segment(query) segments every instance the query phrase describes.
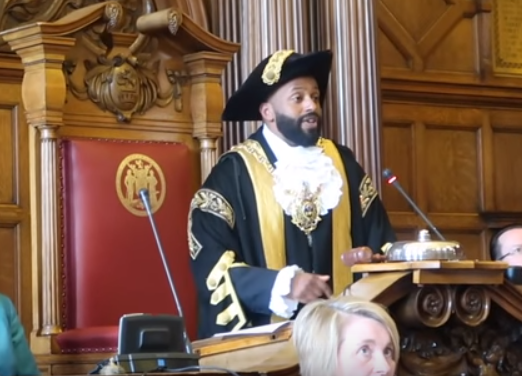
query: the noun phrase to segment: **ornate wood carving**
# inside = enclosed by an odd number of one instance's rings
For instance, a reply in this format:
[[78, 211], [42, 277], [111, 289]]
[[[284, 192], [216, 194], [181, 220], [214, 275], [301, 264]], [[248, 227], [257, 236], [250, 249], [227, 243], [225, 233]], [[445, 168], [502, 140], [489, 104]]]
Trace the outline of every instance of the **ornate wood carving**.
[[[201, 156], [201, 179], [205, 179], [216, 162], [218, 154], [217, 143], [222, 134], [221, 112], [223, 107], [223, 89], [221, 85], [221, 78], [226, 67], [240, 46], [234, 43], [226, 43], [211, 34], [201, 33], [202, 29], [189, 18], [177, 17], [172, 10], [165, 10], [142, 16], [138, 21], [137, 26], [140, 33], [149, 36], [164, 36], [167, 29], [171, 37], [159, 39], [158, 49], [167, 54], [173, 50], [181, 50], [184, 54], [183, 61], [186, 68], [186, 72], [171, 72], [170, 79], [174, 84], [174, 88], [181, 89], [181, 85], [188, 77], [191, 87], [191, 112], [193, 124], [193, 136], [200, 140]], [[193, 37], [185, 39], [185, 44], [179, 42], [175, 43], [172, 38], [179, 32]], [[201, 52], [191, 53], [197, 45], [204, 46]], [[175, 95], [180, 93], [175, 90]]]
[[[102, 3], [93, 0], [92, 4], [67, 13], [71, 5], [79, 7], [88, 3], [73, 2], [55, 14], [68, 14], [54, 22], [29, 22], [23, 26], [0, 33], [0, 37], [22, 60], [25, 70], [22, 87], [22, 96], [28, 122], [35, 131], [32, 138], [30, 168], [32, 191], [31, 211], [34, 271], [33, 294], [34, 307], [33, 314], [34, 329], [31, 343], [34, 353], [47, 354], [52, 353], [52, 336], [63, 330], [62, 321], [61, 241], [58, 193], [58, 166], [57, 139], [63, 136], [91, 136], [104, 127], [104, 131], [124, 133], [126, 129], [132, 129], [127, 137], [134, 138], [166, 139], [187, 143], [195, 153], [200, 152], [190, 136], [198, 138], [201, 144], [201, 164], [207, 174], [217, 158], [215, 146], [221, 134], [222, 89], [220, 80], [223, 70], [239, 47], [207, 32], [185, 13], [172, 7], [156, 13], [154, 1], [110, 1]], [[43, 18], [45, 12], [38, 12], [30, 19]], [[111, 112], [121, 122], [127, 123], [118, 125], [111, 117]], [[76, 134], [79, 123], [83, 130]], [[191, 100], [191, 106], [185, 105], [187, 100]], [[97, 125], [87, 130], [93, 122]]]
[[[461, 320], [462, 316], [454, 317], [444, 325], [433, 329], [421, 328], [414, 328], [401, 323], [400, 328], [402, 347], [399, 376], [436, 376], [440, 375], [499, 376], [521, 375], [522, 355], [522, 324], [495, 304], [486, 320], [473, 325]], [[476, 287], [476, 291], [467, 291], [475, 297], [470, 301], [454, 301], [459, 310], [476, 312], [478, 307], [489, 307], [485, 292], [477, 292], [481, 289]]]
[[[154, 106], [165, 107], [172, 103], [179, 113], [182, 108], [182, 85], [187, 82], [182, 79], [180, 73], [160, 66], [160, 59], [152, 59], [152, 54], [156, 41], [152, 38], [139, 33], [129, 47], [115, 55], [112, 51], [115, 40], [124, 42], [130, 38], [129, 32], [134, 32], [136, 27], [134, 13], [129, 16], [123, 11], [112, 7], [107, 9], [107, 14], [109, 30], [94, 27], [87, 30], [82, 34], [83, 43], [95, 57], [83, 60], [84, 72], [80, 71], [75, 78], [78, 62], [72, 59], [67, 60], [64, 65], [69, 89], [79, 100], [90, 100], [97, 104], [99, 108], [115, 114], [119, 122], [129, 122], [134, 114], [142, 115]], [[168, 11], [169, 22], [168, 31], [175, 36], [182, 21], [182, 14], [176, 10]], [[161, 75], [167, 77], [166, 81], [171, 83], [170, 87], [163, 89], [159, 85]], [[154, 9], [150, 2], [145, 8], [148, 15]], [[135, 7], [130, 10], [135, 12]]]
[[[158, 80], [158, 64], [151, 68], [147, 60], [141, 60], [133, 55], [127, 56], [119, 54], [109, 59], [105, 54], [97, 57], [96, 62], [89, 60], [84, 61], [86, 72], [84, 80], [85, 86], [79, 88], [72, 80], [68, 80], [70, 90], [78, 98], [84, 100], [90, 99], [103, 110], [107, 110], [116, 115], [119, 122], [129, 122], [135, 113], [143, 114], [155, 105], [162, 107], [169, 105], [174, 99], [174, 85], [165, 92], [160, 91]], [[68, 60], [65, 65], [68, 78], [74, 73], [75, 64]], [[181, 92], [181, 86], [178, 82], [176, 107], [182, 107]]]
[[[22, 84], [22, 97], [28, 123], [38, 131], [39, 139], [33, 140], [40, 145], [30, 145], [36, 150], [40, 150], [40, 157], [31, 162], [40, 167], [33, 171], [32, 181], [39, 181], [39, 193], [36, 197], [39, 201], [33, 204], [33, 235], [39, 240], [41, 264], [41, 280], [34, 283], [42, 293], [40, 325], [39, 334], [43, 336], [52, 335], [61, 332], [61, 302], [59, 288], [51, 288], [51, 286], [61, 286], [60, 273], [60, 254], [58, 210], [58, 180], [57, 176], [58, 166], [57, 145], [58, 129], [63, 126], [63, 109], [66, 97], [66, 83], [62, 68], [67, 54], [75, 43], [75, 39], [58, 36], [64, 32], [59, 25], [41, 23], [12, 32], [3, 32], [2, 37], [22, 59], [25, 66], [30, 68], [24, 76]], [[121, 8], [117, 2], [111, 2], [92, 6], [85, 10], [86, 21], [103, 19], [104, 15], [113, 15], [115, 11]], [[39, 227], [36, 223], [44, 223], [44, 227]], [[52, 85], [45, 84], [52, 81]], [[115, 18], [109, 17], [109, 21]]]
[[453, 298], [451, 289], [447, 286], [428, 285], [417, 289], [398, 305], [397, 310], [397, 319], [413, 327], [425, 327], [436, 328], [445, 324], [450, 318], [453, 308]]
[[[0, 16], [0, 31], [6, 30], [35, 22], [51, 22], [57, 20], [73, 11], [92, 5], [100, 3], [98, 0], [39, 0], [35, 1], [19, 0], [4, 0], [0, 2], [0, 7], [3, 11]], [[144, 12], [151, 11], [156, 8], [154, 0], [143, 0], [139, 1], [133, 0], [119, 0], [118, 3], [124, 10], [124, 14], [120, 13], [126, 18], [123, 22], [124, 26], [121, 28], [121, 32], [132, 33], [136, 31], [135, 25], [138, 16]], [[88, 33], [93, 33], [93, 31], [88, 31]]]

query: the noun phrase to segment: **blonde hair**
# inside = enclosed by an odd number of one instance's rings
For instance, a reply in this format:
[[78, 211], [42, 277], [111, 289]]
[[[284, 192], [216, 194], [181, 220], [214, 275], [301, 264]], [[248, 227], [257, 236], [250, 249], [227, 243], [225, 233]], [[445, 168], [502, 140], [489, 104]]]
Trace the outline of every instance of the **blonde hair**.
[[340, 343], [342, 328], [346, 319], [346, 315], [357, 315], [375, 320], [383, 325], [389, 333], [393, 347], [394, 359], [398, 363], [400, 353], [399, 334], [395, 322], [384, 307], [375, 303], [351, 297], [345, 296], [326, 300], [319, 300], [305, 305], [298, 315], [293, 326], [293, 340], [299, 360], [300, 371], [302, 376], [313, 376], [320, 375], [331, 376], [336, 374], [338, 359], [338, 347]]

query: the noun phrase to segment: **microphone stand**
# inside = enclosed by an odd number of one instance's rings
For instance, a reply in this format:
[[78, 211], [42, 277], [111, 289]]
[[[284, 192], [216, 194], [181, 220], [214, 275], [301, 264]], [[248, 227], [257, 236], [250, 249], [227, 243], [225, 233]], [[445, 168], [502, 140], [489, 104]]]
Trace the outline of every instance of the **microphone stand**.
[[[145, 207], [153, 232], [158, 248], [165, 271], [174, 300], [180, 317], [184, 319], [184, 317], [181, 304], [177, 294], [173, 279], [170, 270], [160, 238], [157, 229], [154, 218], [152, 212], [149, 197], [149, 193], [147, 189], [141, 189], [139, 192], [140, 197]], [[192, 354], [193, 350], [192, 345], [190, 341], [185, 327], [184, 326], [183, 334], [186, 351], [188, 354]]]
[[446, 240], [443, 236], [437, 229], [434, 225], [416, 204], [411, 198], [404, 190], [398, 181], [396, 176], [392, 172], [390, 169], [386, 169], [383, 171], [383, 175], [389, 184], [393, 185], [401, 194], [406, 200], [414, 210], [424, 221], [430, 228], [439, 238], [440, 240], [444, 241]]

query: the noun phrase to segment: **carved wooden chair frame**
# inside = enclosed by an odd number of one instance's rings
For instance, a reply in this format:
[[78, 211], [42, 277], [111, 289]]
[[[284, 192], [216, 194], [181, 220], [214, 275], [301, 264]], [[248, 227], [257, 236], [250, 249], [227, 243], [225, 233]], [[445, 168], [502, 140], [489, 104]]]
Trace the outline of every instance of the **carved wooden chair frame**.
[[[67, 96], [76, 89], [67, 78], [68, 70], [72, 69], [68, 56], [76, 45], [79, 33], [95, 25], [111, 35], [116, 42], [134, 40], [129, 49], [129, 54], [122, 58], [133, 60], [138, 49], [149, 38], [155, 38], [158, 43], [158, 49], [168, 56], [181, 56], [187, 77], [180, 77], [174, 71], [169, 79], [173, 86], [168, 95], [158, 94], [156, 101], [141, 100], [138, 107], [127, 109], [116, 103], [90, 96], [90, 100], [105, 106], [102, 110], [107, 110], [121, 122], [128, 122], [136, 112], [145, 112], [153, 107], [161, 107], [161, 101], [170, 95], [175, 106], [179, 106], [180, 89], [185, 85], [190, 88], [191, 135], [178, 134], [179, 139], [184, 139], [199, 149], [202, 180], [206, 177], [217, 159], [217, 143], [222, 134], [221, 110], [223, 106], [223, 93], [221, 78], [225, 68], [239, 48], [237, 44], [228, 42], [213, 35], [201, 27], [182, 11], [170, 8], [141, 16], [137, 21], [138, 36], [117, 32], [125, 11], [118, 1], [107, 1], [76, 10], [57, 21], [33, 23], [5, 31], [0, 36], [22, 60], [24, 67], [24, 75], [22, 87], [22, 99], [31, 133], [30, 157], [33, 285], [33, 329], [31, 333], [31, 348], [37, 354], [50, 354], [57, 351], [52, 337], [62, 332], [62, 300], [60, 223], [58, 163], [58, 140], [74, 115], [67, 111]], [[151, 139], [161, 137], [158, 131], [151, 129], [147, 136]], [[88, 87], [94, 73], [84, 80]], [[106, 62], [103, 69], [111, 69], [111, 62]]]

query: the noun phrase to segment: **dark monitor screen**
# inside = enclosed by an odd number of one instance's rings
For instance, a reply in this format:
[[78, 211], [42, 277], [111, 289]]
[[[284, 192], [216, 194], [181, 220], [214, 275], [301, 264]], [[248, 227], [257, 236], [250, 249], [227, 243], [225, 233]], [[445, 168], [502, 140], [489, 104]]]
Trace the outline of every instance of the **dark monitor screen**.
[[124, 315], [120, 320], [118, 344], [118, 354], [155, 353], [185, 353], [184, 334], [184, 320], [177, 316], [167, 315], [132, 314], [130, 315]]

